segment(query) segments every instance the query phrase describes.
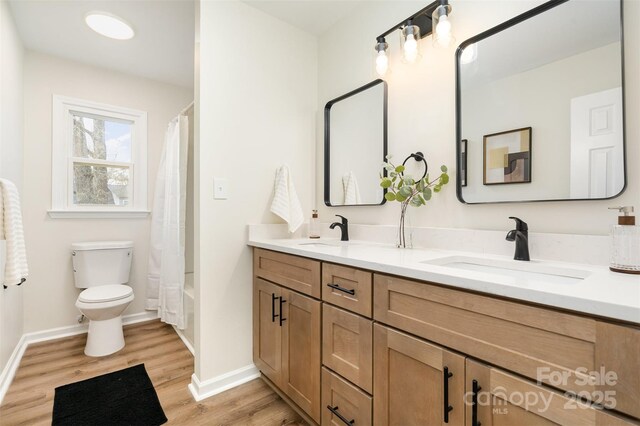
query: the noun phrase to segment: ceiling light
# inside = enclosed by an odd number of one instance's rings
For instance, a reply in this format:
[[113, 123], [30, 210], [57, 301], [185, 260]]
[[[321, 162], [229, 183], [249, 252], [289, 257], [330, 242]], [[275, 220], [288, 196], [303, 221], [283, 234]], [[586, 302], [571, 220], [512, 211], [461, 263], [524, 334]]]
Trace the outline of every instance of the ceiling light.
[[406, 25], [401, 31], [401, 35], [403, 50], [403, 58], [405, 62], [411, 63], [415, 63], [420, 57], [419, 50], [420, 30], [418, 26], [412, 24], [412, 20], [408, 20]]
[[132, 27], [122, 19], [114, 15], [104, 12], [91, 12], [85, 16], [86, 24], [97, 33], [110, 38], [118, 40], [127, 40], [134, 37], [135, 33]]

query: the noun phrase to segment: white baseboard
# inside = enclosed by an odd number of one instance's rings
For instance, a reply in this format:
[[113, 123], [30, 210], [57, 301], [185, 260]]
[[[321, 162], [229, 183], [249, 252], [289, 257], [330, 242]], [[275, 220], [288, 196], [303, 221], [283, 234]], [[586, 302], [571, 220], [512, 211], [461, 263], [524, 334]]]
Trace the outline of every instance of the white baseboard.
[[202, 382], [198, 378], [194, 373], [192, 376], [192, 381], [188, 387], [193, 396], [196, 401], [200, 401], [204, 399], [225, 391], [260, 377], [260, 372], [253, 363], [246, 366]]
[[[75, 325], [56, 328], [35, 332], [23, 334], [11, 355], [0, 375], [0, 405], [5, 395], [8, 390], [18, 368], [21, 360], [27, 348], [30, 344], [72, 336], [87, 333], [88, 329], [88, 324], [79, 324]], [[157, 313], [154, 311], [146, 311], [141, 313], [126, 315], [122, 317], [123, 325], [132, 324], [152, 320], [157, 318]]]

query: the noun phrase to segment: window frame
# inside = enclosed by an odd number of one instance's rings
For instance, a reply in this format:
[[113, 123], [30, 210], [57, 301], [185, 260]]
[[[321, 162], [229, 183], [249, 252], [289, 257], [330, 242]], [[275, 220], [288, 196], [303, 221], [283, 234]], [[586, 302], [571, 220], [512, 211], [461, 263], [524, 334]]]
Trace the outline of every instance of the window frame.
[[[52, 100], [52, 206], [48, 213], [51, 218], [132, 218], [148, 216], [147, 191], [147, 113], [143, 111], [58, 95], [54, 94]], [[131, 139], [131, 162], [123, 162], [75, 157], [73, 149], [73, 120], [72, 116], [74, 112], [83, 115], [111, 118], [117, 121], [132, 122]], [[74, 164], [105, 165], [129, 167], [130, 197], [132, 201], [127, 206], [108, 205], [85, 205], [73, 203], [73, 192]]]

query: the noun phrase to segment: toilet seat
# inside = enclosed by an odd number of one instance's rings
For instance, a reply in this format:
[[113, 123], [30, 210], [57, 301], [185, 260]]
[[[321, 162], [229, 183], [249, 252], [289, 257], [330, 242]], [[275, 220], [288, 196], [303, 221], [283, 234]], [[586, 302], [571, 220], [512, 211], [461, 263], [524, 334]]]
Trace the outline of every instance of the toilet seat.
[[81, 292], [78, 298], [78, 302], [91, 303], [100, 303], [114, 301], [124, 299], [132, 295], [133, 291], [130, 286], [115, 284], [117, 285], [106, 285], [89, 288]]

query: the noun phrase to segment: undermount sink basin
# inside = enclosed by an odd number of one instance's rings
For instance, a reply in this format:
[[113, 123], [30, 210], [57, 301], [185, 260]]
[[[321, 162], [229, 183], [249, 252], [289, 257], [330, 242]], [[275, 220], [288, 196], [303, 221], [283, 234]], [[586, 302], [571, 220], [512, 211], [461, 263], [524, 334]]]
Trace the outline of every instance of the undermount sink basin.
[[297, 245], [303, 246], [318, 247], [327, 246], [334, 247], [337, 245], [323, 242], [305, 242], [304, 243], [300, 243]]
[[523, 261], [512, 261], [465, 256], [453, 256], [421, 262], [422, 263], [470, 271], [474, 271], [529, 280], [541, 281], [553, 283], [566, 284], [579, 283], [585, 279], [590, 275], [590, 271], [580, 269], [559, 267], [536, 261], [527, 262]]

